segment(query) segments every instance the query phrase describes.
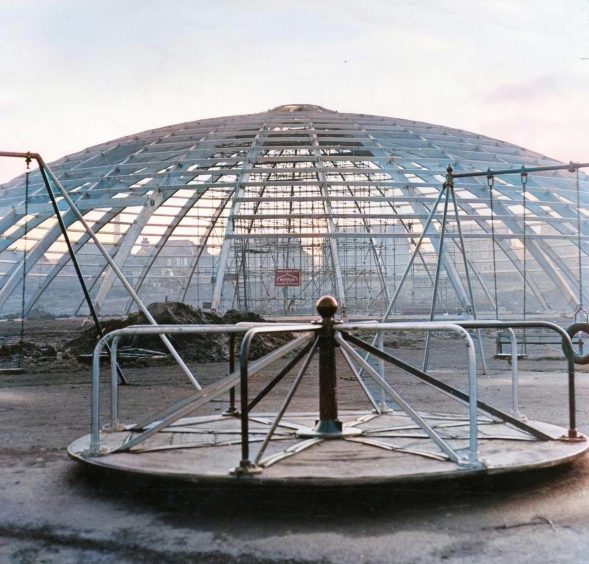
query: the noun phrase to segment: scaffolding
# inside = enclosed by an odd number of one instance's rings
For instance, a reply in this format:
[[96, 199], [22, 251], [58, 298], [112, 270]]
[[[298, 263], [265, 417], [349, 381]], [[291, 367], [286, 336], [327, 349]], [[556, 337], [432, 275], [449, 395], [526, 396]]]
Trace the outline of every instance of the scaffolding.
[[[343, 315], [381, 318], [396, 294], [393, 315], [415, 317], [430, 313], [432, 291], [438, 282], [437, 314], [469, 315], [475, 303], [479, 317], [519, 318], [524, 305], [528, 315], [554, 316], [569, 314], [577, 307], [587, 273], [589, 180], [581, 173], [577, 191], [576, 180], [557, 161], [510, 144], [460, 130], [407, 120], [334, 112], [317, 106], [293, 104], [258, 114], [209, 119], [152, 130], [95, 146], [51, 163], [50, 169], [82, 216], [77, 217], [62, 194], [55, 201], [98, 316], [121, 315], [138, 306], [116, 272], [117, 268], [142, 302], [179, 301], [220, 312], [235, 308], [276, 316], [310, 315], [314, 297], [328, 292], [337, 297]], [[30, 171], [27, 199], [24, 175], [0, 187], [0, 317], [21, 315], [21, 278], [27, 275], [24, 315], [40, 309], [55, 315], [89, 315], [89, 309], [39, 169]], [[456, 217], [434, 208], [446, 181], [448, 162], [453, 166]], [[529, 176], [525, 207], [521, 208], [520, 168], [550, 168]], [[490, 205], [486, 169], [496, 170], [493, 211]], [[420, 239], [421, 243], [405, 284], [401, 280]], [[522, 295], [524, 265], [529, 284]], [[498, 299], [493, 299], [494, 282], [499, 286]], [[435, 276], [440, 259], [446, 267]], [[465, 273], [471, 272], [471, 290]]]

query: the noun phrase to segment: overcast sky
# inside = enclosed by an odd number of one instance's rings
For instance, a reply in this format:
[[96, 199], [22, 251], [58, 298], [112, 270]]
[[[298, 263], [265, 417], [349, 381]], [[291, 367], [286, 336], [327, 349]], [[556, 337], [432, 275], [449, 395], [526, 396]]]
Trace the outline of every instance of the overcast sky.
[[[127, 0], [0, 0], [0, 150], [38, 151], [49, 161], [101, 142], [159, 126], [210, 117], [262, 111], [281, 104], [301, 102], [321, 105], [333, 110], [391, 116], [456, 127], [498, 138], [561, 160], [589, 160], [589, 0], [499, 0], [479, 3], [471, 0], [299, 0], [295, 1]], [[23, 171], [23, 164], [0, 158], [0, 183]]]

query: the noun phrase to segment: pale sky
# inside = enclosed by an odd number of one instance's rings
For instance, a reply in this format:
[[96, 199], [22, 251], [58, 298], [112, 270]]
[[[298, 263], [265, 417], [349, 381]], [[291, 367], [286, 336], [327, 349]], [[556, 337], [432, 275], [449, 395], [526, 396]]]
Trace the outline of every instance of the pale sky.
[[[513, 143], [563, 161], [589, 161], [589, 0], [502, 0], [483, 2], [468, 0], [299, 0], [295, 1], [235, 0], [0, 0], [0, 150], [40, 152], [48, 162], [98, 143], [156, 127], [210, 117], [257, 112], [288, 103], [314, 103], [333, 110], [398, 117], [464, 129]], [[0, 183], [24, 171], [22, 163], [0, 158]]]

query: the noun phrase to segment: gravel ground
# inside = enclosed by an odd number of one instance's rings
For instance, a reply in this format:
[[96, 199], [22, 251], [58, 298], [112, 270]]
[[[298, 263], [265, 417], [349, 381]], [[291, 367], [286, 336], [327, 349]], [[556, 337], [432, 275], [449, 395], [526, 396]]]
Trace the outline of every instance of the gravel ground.
[[[66, 445], [89, 430], [90, 369], [70, 363], [46, 362], [31, 366], [24, 375], [1, 376], [0, 407], [0, 562], [337, 562], [538, 562], [587, 562], [589, 549], [589, 458], [564, 467], [509, 477], [423, 485], [401, 488], [279, 491], [213, 490], [183, 484], [124, 477], [116, 474], [88, 472], [67, 458]], [[566, 365], [557, 355], [539, 351], [534, 360], [520, 362], [521, 408], [526, 415], [563, 425], [567, 422]], [[173, 366], [125, 369], [131, 385], [121, 388], [122, 420], [132, 421], [192, 392], [189, 384]], [[464, 355], [455, 340], [437, 339], [432, 365], [442, 380], [464, 388]], [[509, 366], [489, 358], [489, 375], [479, 377], [481, 398], [503, 407], [509, 406]], [[434, 403], [440, 411], [453, 406], [416, 382], [392, 371], [388, 376], [418, 409]], [[348, 371], [342, 366], [339, 372], [338, 391], [341, 409], [365, 406]], [[75, 329], [70, 322], [38, 323], [38, 340], [56, 346]], [[316, 409], [316, 366], [312, 366], [292, 409]], [[578, 371], [578, 418], [581, 431], [589, 429], [587, 373]], [[417, 364], [423, 352], [419, 342], [403, 342], [395, 354]], [[205, 384], [226, 373], [225, 363], [194, 367]], [[274, 409], [287, 388], [286, 382], [261, 409]], [[223, 399], [208, 406], [211, 413], [223, 410], [227, 404]], [[484, 344], [489, 356], [494, 350], [490, 339]], [[265, 373], [257, 384], [260, 388], [270, 375]], [[9, 324], [2, 324], [0, 331], [10, 332]]]

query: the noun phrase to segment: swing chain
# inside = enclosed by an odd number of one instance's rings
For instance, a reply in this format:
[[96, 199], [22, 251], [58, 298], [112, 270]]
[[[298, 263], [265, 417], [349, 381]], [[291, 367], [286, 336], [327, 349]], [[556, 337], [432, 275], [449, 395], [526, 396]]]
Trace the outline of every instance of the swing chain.
[[494, 176], [491, 174], [491, 170], [489, 167], [487, 177], [487, 182], [489, 190], [489, 201], [491, 216], [491, 242], [493, 266], [494, 293], [495, 309], [495, 316], [497, 320], [499, 317], [498, 293], [496, 260], [495, 239], [495, 219], [494, 204], [493, 191], [495, 180]]
[[581, 322], [585, 323], [589, 323], [589, 311], [588, 313], [582, 305], [583, 304], [577, 304], [577, 305], [574, 312], [574, 321], [575, 323], [579, 322], [579, 318], [582, 314], [582, 320]]
[[[571, 170], [573, 168], [573, 164], [571, 160], [569, 171], [576, 172], [576, 197], [577, 243], [577, 248], [578, 252], [577, 257], [577, 261], [579, 284], [579, 303], [576, 310], [585, 312], [583, 305], [584, 298], [583, 293], [583, 275], [581, 241], [581, 212], [580, 189], [579, 169]], [[575, 320], [577, 316], [577, 311], [575, 314]]]
[[528, 179], [528, 174], [523, 165], [521, 171], [522, 198], [523, 216], [522, 214], [523, 232], [523, 236], [522, 240], [523, 248], [523, 319], [526, 320], [527, 316], [527, 244], [526, 221], [527, 212], [526, 203], [526, 190]]
[[31, 151], [27, 152], [25, 160], [26, 166], [26, 171], [29, 172], [30, 170], [30, 165], [32, 161], [32, 157], [30, 152]]

